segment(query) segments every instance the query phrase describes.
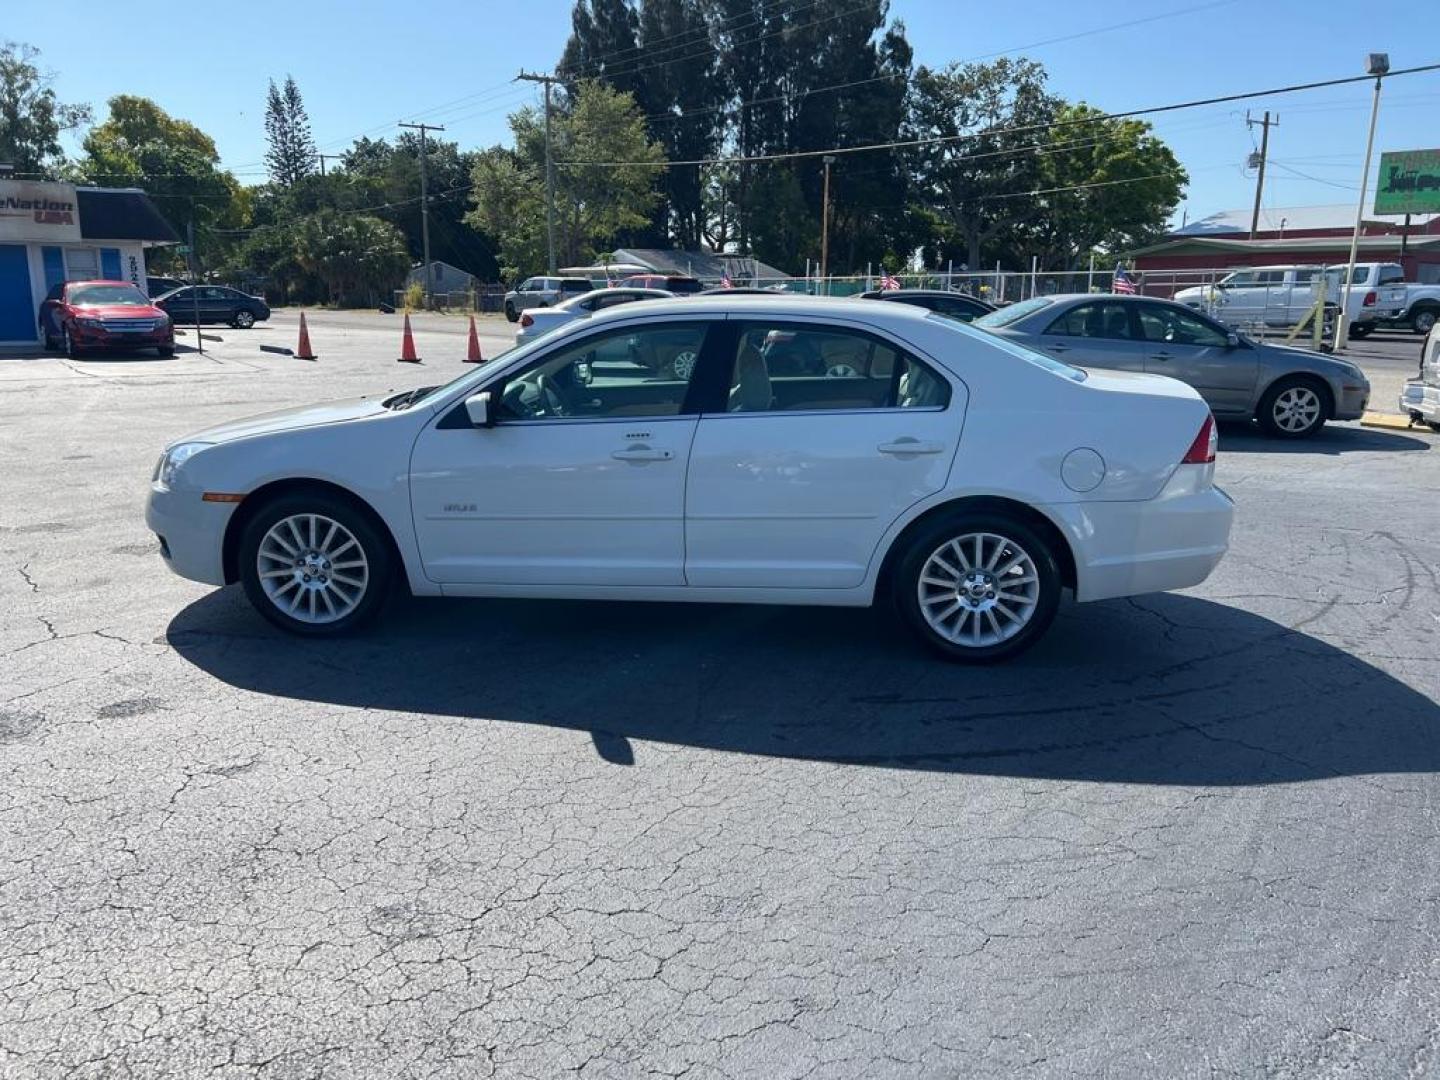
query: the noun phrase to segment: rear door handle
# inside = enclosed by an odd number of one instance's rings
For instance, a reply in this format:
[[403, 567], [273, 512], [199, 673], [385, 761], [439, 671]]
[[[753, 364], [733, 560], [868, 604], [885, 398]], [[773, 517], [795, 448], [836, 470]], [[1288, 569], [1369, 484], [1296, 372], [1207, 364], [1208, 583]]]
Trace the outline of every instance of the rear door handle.
[[942, 453], [946, 444], [938, 442], [924, 442], [911, 438], [902, 438], [891, 442], [879, 444], [877, 449], [880, 453], [900, 456], [904, 456]]
[[615, 451], [611, 455], [614, 459], [624, 461], [661, 461], [673, 459], [673, 451], [666, 449], [657, 449], [644, 446], [638, 446]]
[[1173, 358], [1171, 353], [1165, 352], [1156, 352], [1152, 354], [1153, 358], [1158, 360], [1167, 361]]
[[1049, 351], [1057, 353], [1063, 353], [1069, 350], [1070, 347], [1062, 344], [1046, 344], [1044, 347]]

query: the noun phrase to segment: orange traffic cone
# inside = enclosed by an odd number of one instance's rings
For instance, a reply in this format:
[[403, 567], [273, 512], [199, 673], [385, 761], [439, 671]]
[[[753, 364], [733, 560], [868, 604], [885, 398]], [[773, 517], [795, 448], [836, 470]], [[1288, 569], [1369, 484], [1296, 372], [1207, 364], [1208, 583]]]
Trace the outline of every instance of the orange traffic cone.
[[469, 319], [469, 336], [466, 363], [483, 363], [477, 330], [473, 315]]
[[396, 362], [417, 363], [422, 362], [416, 353], [408, 312], [404, 315], [402, 347], [401, 355]]
[[312, 349], [308, 333], [305, 315], [303, 310], [300, 315], [299, 337], [295, 356], [300, 359], [313, 361], [317, 358]]

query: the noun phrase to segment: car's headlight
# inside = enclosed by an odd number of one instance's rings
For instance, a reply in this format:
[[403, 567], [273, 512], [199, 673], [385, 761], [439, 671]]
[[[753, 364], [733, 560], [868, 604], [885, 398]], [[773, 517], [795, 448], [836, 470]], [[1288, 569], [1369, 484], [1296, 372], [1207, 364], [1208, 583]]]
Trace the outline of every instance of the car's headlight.
[[77, 325], [90, 329], [99, 329], [103, 327], [102, 320], [95, 318], [81, 317], [76, 319]]
[[162, 456], [157, 466], [154, 478], [162, 488], [170, 488], [180, 469], [191, 457], [213, 444], [202, 442], [188, 442], [178, 444], [168, 449]]

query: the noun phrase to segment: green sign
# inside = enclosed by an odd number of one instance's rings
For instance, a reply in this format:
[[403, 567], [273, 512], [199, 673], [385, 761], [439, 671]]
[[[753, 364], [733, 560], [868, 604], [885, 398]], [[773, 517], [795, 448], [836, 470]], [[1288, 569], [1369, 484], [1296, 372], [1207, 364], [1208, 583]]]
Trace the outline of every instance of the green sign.
[[1375, 214], [1440, 213], [1440, 149], [1400, 152], [1382, 153], [1374, 210]]

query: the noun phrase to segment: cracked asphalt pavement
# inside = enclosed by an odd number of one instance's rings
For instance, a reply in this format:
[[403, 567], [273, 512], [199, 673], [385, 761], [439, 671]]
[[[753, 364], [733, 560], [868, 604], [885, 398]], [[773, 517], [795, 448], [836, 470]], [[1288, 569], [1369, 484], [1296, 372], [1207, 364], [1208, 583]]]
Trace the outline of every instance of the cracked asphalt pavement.
[[[209, 590], [170, 575], [141, 519], [148, 476], [163, 443], [201, 425], [269, 408], [447, 378], [461, 370], [462, 323], [417, 319], [422, 370], [398, 367], [395, 320], [313, 318], [318, 361], [308, 364], [270, 350], [293, 344], [293, 316], [246, 334], [217, 329], [207, 354], [155, 360], [0, 359], [0, 1076], [23, 1078], [755, 1077], [1128, 1076], [1416, 1077], [1440, 1074], [1440, 439], [1340, 424], [1306, 445], [1274, 444], [1245, 429], [1223, 430], [1219, 478], [1239, 503], [1232, 552], [1208, 584], [1185, 593], [1064, 608], [1045, 642], [1014, 664], [976, 671], [931, 661], [883, 614], [855, 611], [488, 601], [405, 601], [368, 634], [334, 643], [287, 639], [251, 613], [237, 589]], [[482, 340], [489, 356], [509, 335], [491, 321]]]

